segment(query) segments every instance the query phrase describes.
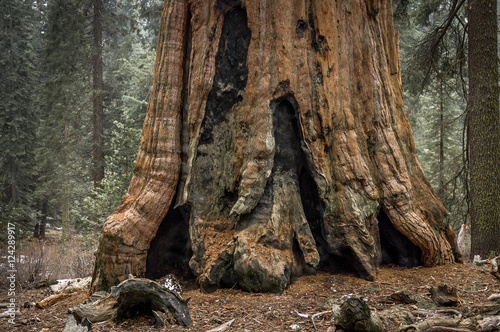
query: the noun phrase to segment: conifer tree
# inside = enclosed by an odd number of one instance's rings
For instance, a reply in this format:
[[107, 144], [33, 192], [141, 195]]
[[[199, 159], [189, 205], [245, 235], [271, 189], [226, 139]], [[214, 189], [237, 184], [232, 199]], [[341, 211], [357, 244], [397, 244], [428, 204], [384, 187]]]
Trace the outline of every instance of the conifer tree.
[[470, 181], [472, 254], [487, 256], [491, 253], [500, 255], [500, 242], [498, 238], [500, 231], [500, 129], [498, 50], [497, 2], [493, 0], [475, 0], [468, 3], [468, 11], [469, 27], [468, 31], [469, 41], [469, 93], [468, 116], [468, 134]]
[[0, 61], [0, 123], [0, 220], [7, 220], [11, 222], [24, 222], [23, 226], [28, 226], [27, 222], [32, 221], [35, 216], [32, 195], [35, 178], [34, 151], [38, 118], [36, 93], [38, 80], [37, 47], [39, 43], [40, 33], [39, 21], [37, 17], [35, 1], [5, 0], [0, 3], [0, 47], [2, 54]]
[[91, 32], [88, 12], [92, 5], [86, 1], [53, 0], [48, 2], [47, 25], [43, 69], [45, 77], [43, 92], [43, 114], [39, 131], [41, 146], [37, 154], [41, 170], [40, 183], [37, 194], [41, 201], [49, 207], [53, 214], [61, 214], [64, 236], [68, 234], [72, 198], [84, 196], [89, 190], [91, 163], [91, 149], [90, 134], [92, 130], [91, 96], [91, 57], [89, 44]]

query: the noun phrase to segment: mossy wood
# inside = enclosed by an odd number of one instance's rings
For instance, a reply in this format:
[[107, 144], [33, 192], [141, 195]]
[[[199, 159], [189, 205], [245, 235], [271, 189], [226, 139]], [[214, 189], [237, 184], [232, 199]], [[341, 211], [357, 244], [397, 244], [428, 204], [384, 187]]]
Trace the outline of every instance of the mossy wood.
[[347, 270], [371, 280], [380, 263], [392, 263], [406, 266], [443, 264], [459, 259], [453, 232], [443, 220], [446, 212], [427, 180], [416, 157], [412, 134], [403, 107], [397, 36], [394, 31], [390, 1], [349, 0], [329, 1], [268, 0], [252, 1], [225, 0], [199, 1], [166, 0], [162, 16], [152, 92], [132, 181], [122, 204], [107, 220], [101, 234], [93, 278], [93, 289], [105, 289], [120, 282], [129, 274], [158, 277], [171, 272], [192, 273], [203, 290], [237, 286], [250, 291], [281, 292], [296, 276], [321, 270]]

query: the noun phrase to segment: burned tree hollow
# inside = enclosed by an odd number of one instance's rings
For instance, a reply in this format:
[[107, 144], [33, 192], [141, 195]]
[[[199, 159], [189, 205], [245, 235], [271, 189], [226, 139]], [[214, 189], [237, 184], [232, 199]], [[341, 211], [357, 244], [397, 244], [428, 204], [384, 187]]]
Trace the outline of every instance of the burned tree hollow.
[[162, 273], [191, 271], [201, 289], [208, 291], [221, 287], [238, 287], [250, 291], [281, 292], [298, 276], [321, 270], [353, 272], [364, 279], [373, 279], [378, 266], [383, 263], [406, 266], [443, 264], [461, 260], [452, 231], [444, 218], [447, 212], [427, 180], [418, 161], [410, 126], [403, 105], [397, 36], [394, 29], [391, 2], [364, 0], [322, 2], [291, 0], [256, 1], [242, 0], [166, 0], [162, 15], [153, 85], [138, 156], [130, 186], [121, 206], [107, 219], [102, 231], [93, 277], [93, 289], [106, 289], [124, 280], [129, 275], [158, 277]]
[[382, 254], [381, 263], [385, 265], [396, 265], [404, 267], [413, 267], [421, 265], [421, 261], [422, 251], [405, 236], [394, 227], [385, 212], [382, 209], [377, 217], [380, 236], [381, 254]]
[[146, 272], [145, 277], [153, 279], [157, 279], [169, 274], [174, 274], [186, 278], [192, 277], [188, 263], [192, 253], [189, 235], [189, 206], [182, 205], [175, 208], [171, 208], [163, 220], [157, 232], [155, 237], [152, 241], [148, 252], [146, 264]]

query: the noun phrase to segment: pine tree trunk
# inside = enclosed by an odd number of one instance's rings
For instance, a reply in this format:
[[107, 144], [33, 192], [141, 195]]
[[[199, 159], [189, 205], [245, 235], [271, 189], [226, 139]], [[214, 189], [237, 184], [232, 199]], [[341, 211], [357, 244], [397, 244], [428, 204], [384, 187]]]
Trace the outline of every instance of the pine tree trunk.
[[93, 175], [95, 188], [99, 188], [103, 185], [101, 183], [104, 178], [104, 157], [103, 146], [104, 142], [103, 119], [103, 96], [102, 92], [103, 88], [102, 48], [102, 23], [101, 25], [103, 7], [102, 0], [94, 0], [93, 31], [94, 44], [93, 75], [93, 150], [94, 168]]
[[500, 177], [499, 173], [500, 157], [500, 119], [498, 79], [499, 81], [497, 46], [497, 4], [495, 0], [477, 0], [470, 3], [470, 8], [468, 13], [469, 25], [468, 31], [469, 41], [469, 89], [468, 112], [468, 131], [471, 209], [471, 254], [486, 257], [492, 252], [500, 253], [500, 242], [498, 238], [500, 231]]
[[69, 174], [67, 173], [69, 169], [69, 143], [68, 145], [69, 137], [69, 124], [66, 123], [64, 127], [64, 164], [66, 171], [64, 177], [62, 192], [61, 223], [62, 221], [62, 240], [64, 241], [68, 240], [70, 231], [70, 197], [71, 193], [70, 182]]
[[440, 83], [440, 102], [439, 125], [439, 186], [437, 192], [439, 197], [443, 200], [445, 187], [445, 182], [444, 178], [445, 174], [445, 169], [444, 162], [445, 164], [444, 149], [445, 132], [444, 113], [444, 95], [443, 82], [441, 78]]
[[124, 279], [128, 273], [157, 277], [164, 273], [191, 270], [203, 290], [235, 285], [250, 291], [282, 291], [295, 277], [320, 270], [347, 270], [371, 280], [380, 263], [393, 263], [406, 266], [441, 264], [459, 259], [453, 232], [443, 219], [446, 212], [424, 175], [416, 156], [411, 130], [403, 109], [397, 37], [393, 29], [391, 2], [362, 0], [346, 1], [257, 1], [219, 0], [192, 2], [185, 0], [166, 0], [162, 16], [153, 89], [132, 182], [120, 208], [108, 218], [101, 235], [93, 279], [93, 289], [106, 288]]

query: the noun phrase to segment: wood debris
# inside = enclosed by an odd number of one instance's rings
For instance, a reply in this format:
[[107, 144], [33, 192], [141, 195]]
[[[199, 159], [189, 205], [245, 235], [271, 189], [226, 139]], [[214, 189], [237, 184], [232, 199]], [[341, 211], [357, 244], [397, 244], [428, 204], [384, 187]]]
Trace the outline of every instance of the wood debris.
[[69, 293], [58, 293], [60, 294], [55, 294], [48, 297], [38, 302], [36, 302], [36, 307], [40, 309], [45, 309], [69, 297], [73, 295]]

